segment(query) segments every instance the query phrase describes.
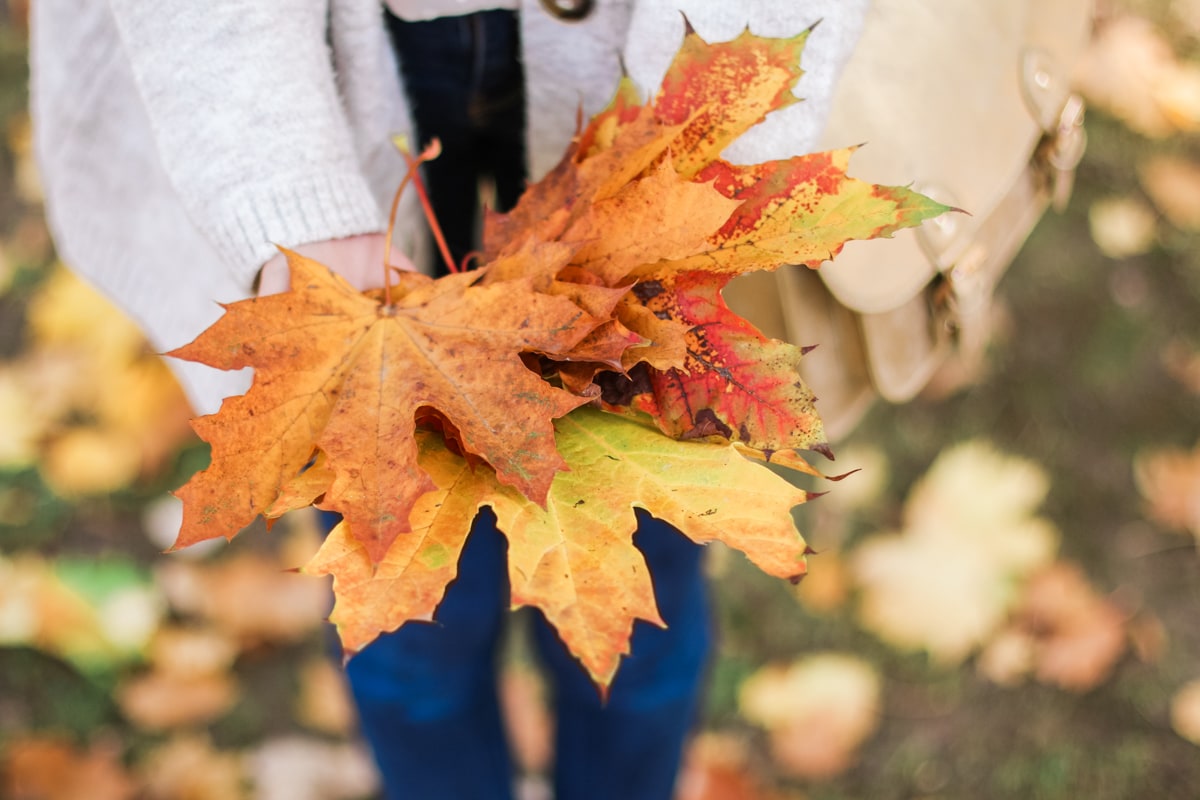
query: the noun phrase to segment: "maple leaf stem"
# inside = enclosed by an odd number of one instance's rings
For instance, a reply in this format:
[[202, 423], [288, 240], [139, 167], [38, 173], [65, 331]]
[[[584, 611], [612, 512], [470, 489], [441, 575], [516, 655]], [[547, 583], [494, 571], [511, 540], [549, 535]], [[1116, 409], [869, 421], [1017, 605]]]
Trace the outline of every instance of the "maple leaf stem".
[[394, 195], [389, 214], [389, 220], [385, 237], [383, 261], [385, 301], [385, 305], [392, 305], [391, 291], [392, 273], [393, 268], [389, 262], [395, 222], [400, 199], [405, 189], [413, 177], [413, 170], [410, 166], [409, 171], [401, 181]]
[[457, 273], [463, 271], [461, 267], [455, 264], [441, 229], [431, 205], [423, 182], [418, 172], [418, 168], [421, 163], [432, 160], [440, 155], [441, 151], [440, 141], [434, 138], [421, 154], [415, 157], [406, 150], [401, 150], [410, 169], [406, 180], [410, 178], [416, 191], [423, 210], [443, 259], [450, 273]]

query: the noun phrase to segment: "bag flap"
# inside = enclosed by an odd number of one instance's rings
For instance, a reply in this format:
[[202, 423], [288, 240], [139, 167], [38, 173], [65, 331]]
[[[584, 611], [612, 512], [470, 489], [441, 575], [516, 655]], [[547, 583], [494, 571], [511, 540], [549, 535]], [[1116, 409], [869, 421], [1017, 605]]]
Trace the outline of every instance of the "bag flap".
[[915, 186], [921, 191], [965, 210], [971, 215], [952, 214], [926, 224], [920, 231], [903, 231], [893, 239], [849, 243], [835, 263], [820, 270], [827, 285], [840, 302], [859, 312], [880, 313], [908, 303], [941, 268], [949, 267], [971, 242], [980, 226], [1023, 173], [1043, 132], [1053, 128], [1069, 90], [1069, 71], [1087, 41], [1091, 17], [1091, 0], [874, 0], [861, 40], [841, 79], [823, 145], [829, 148], [865, 143], [851, 162], [851, 174], [876, 183]]

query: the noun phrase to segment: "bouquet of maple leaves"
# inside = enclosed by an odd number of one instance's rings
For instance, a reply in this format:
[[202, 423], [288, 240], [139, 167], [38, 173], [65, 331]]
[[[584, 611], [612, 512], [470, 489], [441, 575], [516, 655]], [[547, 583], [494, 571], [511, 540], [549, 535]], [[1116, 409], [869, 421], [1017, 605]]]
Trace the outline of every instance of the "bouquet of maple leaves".
[[724, 541], [773, 576], [797, 579], [805, 573], [808, 549], [789, 511], [809, 497], [761, 462], [818, 474], [795, 451], [826, 448], [813, 396], [797, 374], [804, 349], [767, 338], [725, 306], [720, 291], [737, 274], [797, 263], [816, 268], [851, 240], [885, 236], [949, 209], [905, 188], [875, 186], [846, 176], [850, 149], [744, 166], [721, 160], [721, 150], [771, 111], [791, 103], [807, 31], [791, 39], [766, 39], [746, 33], [730, 43], [708, 44], [690, 29], [655, 98], [644, 104], [629, 79], [622, 82], [611, 105], [579, 132], [559, 165], [525, 193], [513, 211], [486, 218], [482, 267], [440, 278], [401, 272], [384, 290], [360, 293], [324, 266], [289, 252], [290, 292], [232, 303], [218, 322], [172, 355], [224, 369], [255, 368], [253, 387], [193, 425], [212, 450], [212, 464], [178, 491], [185, 513], [176, 547], [236, 533], [260, 515], [270, 519], [311, 504], [344, 517], [303, 572], [332, 575], [335, 603], [331, 617], [349, 654], [410, 620], [430, 620], [450, 581], [475, 515], [489, 505], [507, 541], [512, 606], [537, 606], [601, 688], [611, 683], [637, 618], [661, 625], [648, 569], [632, 541], [639, 507], [665, 520], [695, 542]]

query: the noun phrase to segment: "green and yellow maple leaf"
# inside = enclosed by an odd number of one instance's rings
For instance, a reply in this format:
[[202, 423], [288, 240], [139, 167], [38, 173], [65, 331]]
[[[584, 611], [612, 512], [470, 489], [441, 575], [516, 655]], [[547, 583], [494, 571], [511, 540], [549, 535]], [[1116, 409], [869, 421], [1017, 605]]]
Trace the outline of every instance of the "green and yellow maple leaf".
[[416, 503], [412, 518], [413, 533], [397, 538], [377, 566], [343, 524], [330, 536], [305, 572], [334, 575], [335, 606], [331, 616], [348, 651], [356, 652], [380, 634], [411, 620], [429, 620], [455, 570], [472, 519], [478, 509], [490, 505], [508, 542], [508, 572], [513, 606], [538, 607], [598, 684], [606, 687], [614, 676], [637, 618], [661, 625], [648, 568], [632, 540], [637, 524], [634, 508], [647, 510], [699, 544], [720, 541], [743, 552], [769, 575], [795, 579], [805, 574], [807, 545], [792, 523], [791, 508], [806, 501], [807, 493], [741, 456], [733, 444], [680, 442], [635, 421], [584, 407], [556, 421], [558, 449], [570, 469], [556, 475], [544, 507], [497, 481], [491, 470], [473, 469], [431, 432], [421, 438], [421, 465], [438, 485]]

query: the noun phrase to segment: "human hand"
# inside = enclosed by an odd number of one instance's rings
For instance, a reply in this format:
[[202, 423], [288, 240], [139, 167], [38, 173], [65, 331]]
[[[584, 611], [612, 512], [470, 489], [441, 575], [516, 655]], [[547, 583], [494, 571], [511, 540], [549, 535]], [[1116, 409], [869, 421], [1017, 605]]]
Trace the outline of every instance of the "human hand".
[[[386, 241], [384, 234], [363, 234], [344, 238], [325, 240], [297, 246], [291, 249], [300, 254], [324, 264], [344, 278], [360, 291], [384, 286], [384, 248]], [[284, 254], [279, 253], [265, 264], [260, 273], [258, 292], [259, 296], [285, 292], [289, 285], [289, 272]], [[416, 268], [403, 253], [392, 246], [388, 261], [389, 267], [413, 272]]]

